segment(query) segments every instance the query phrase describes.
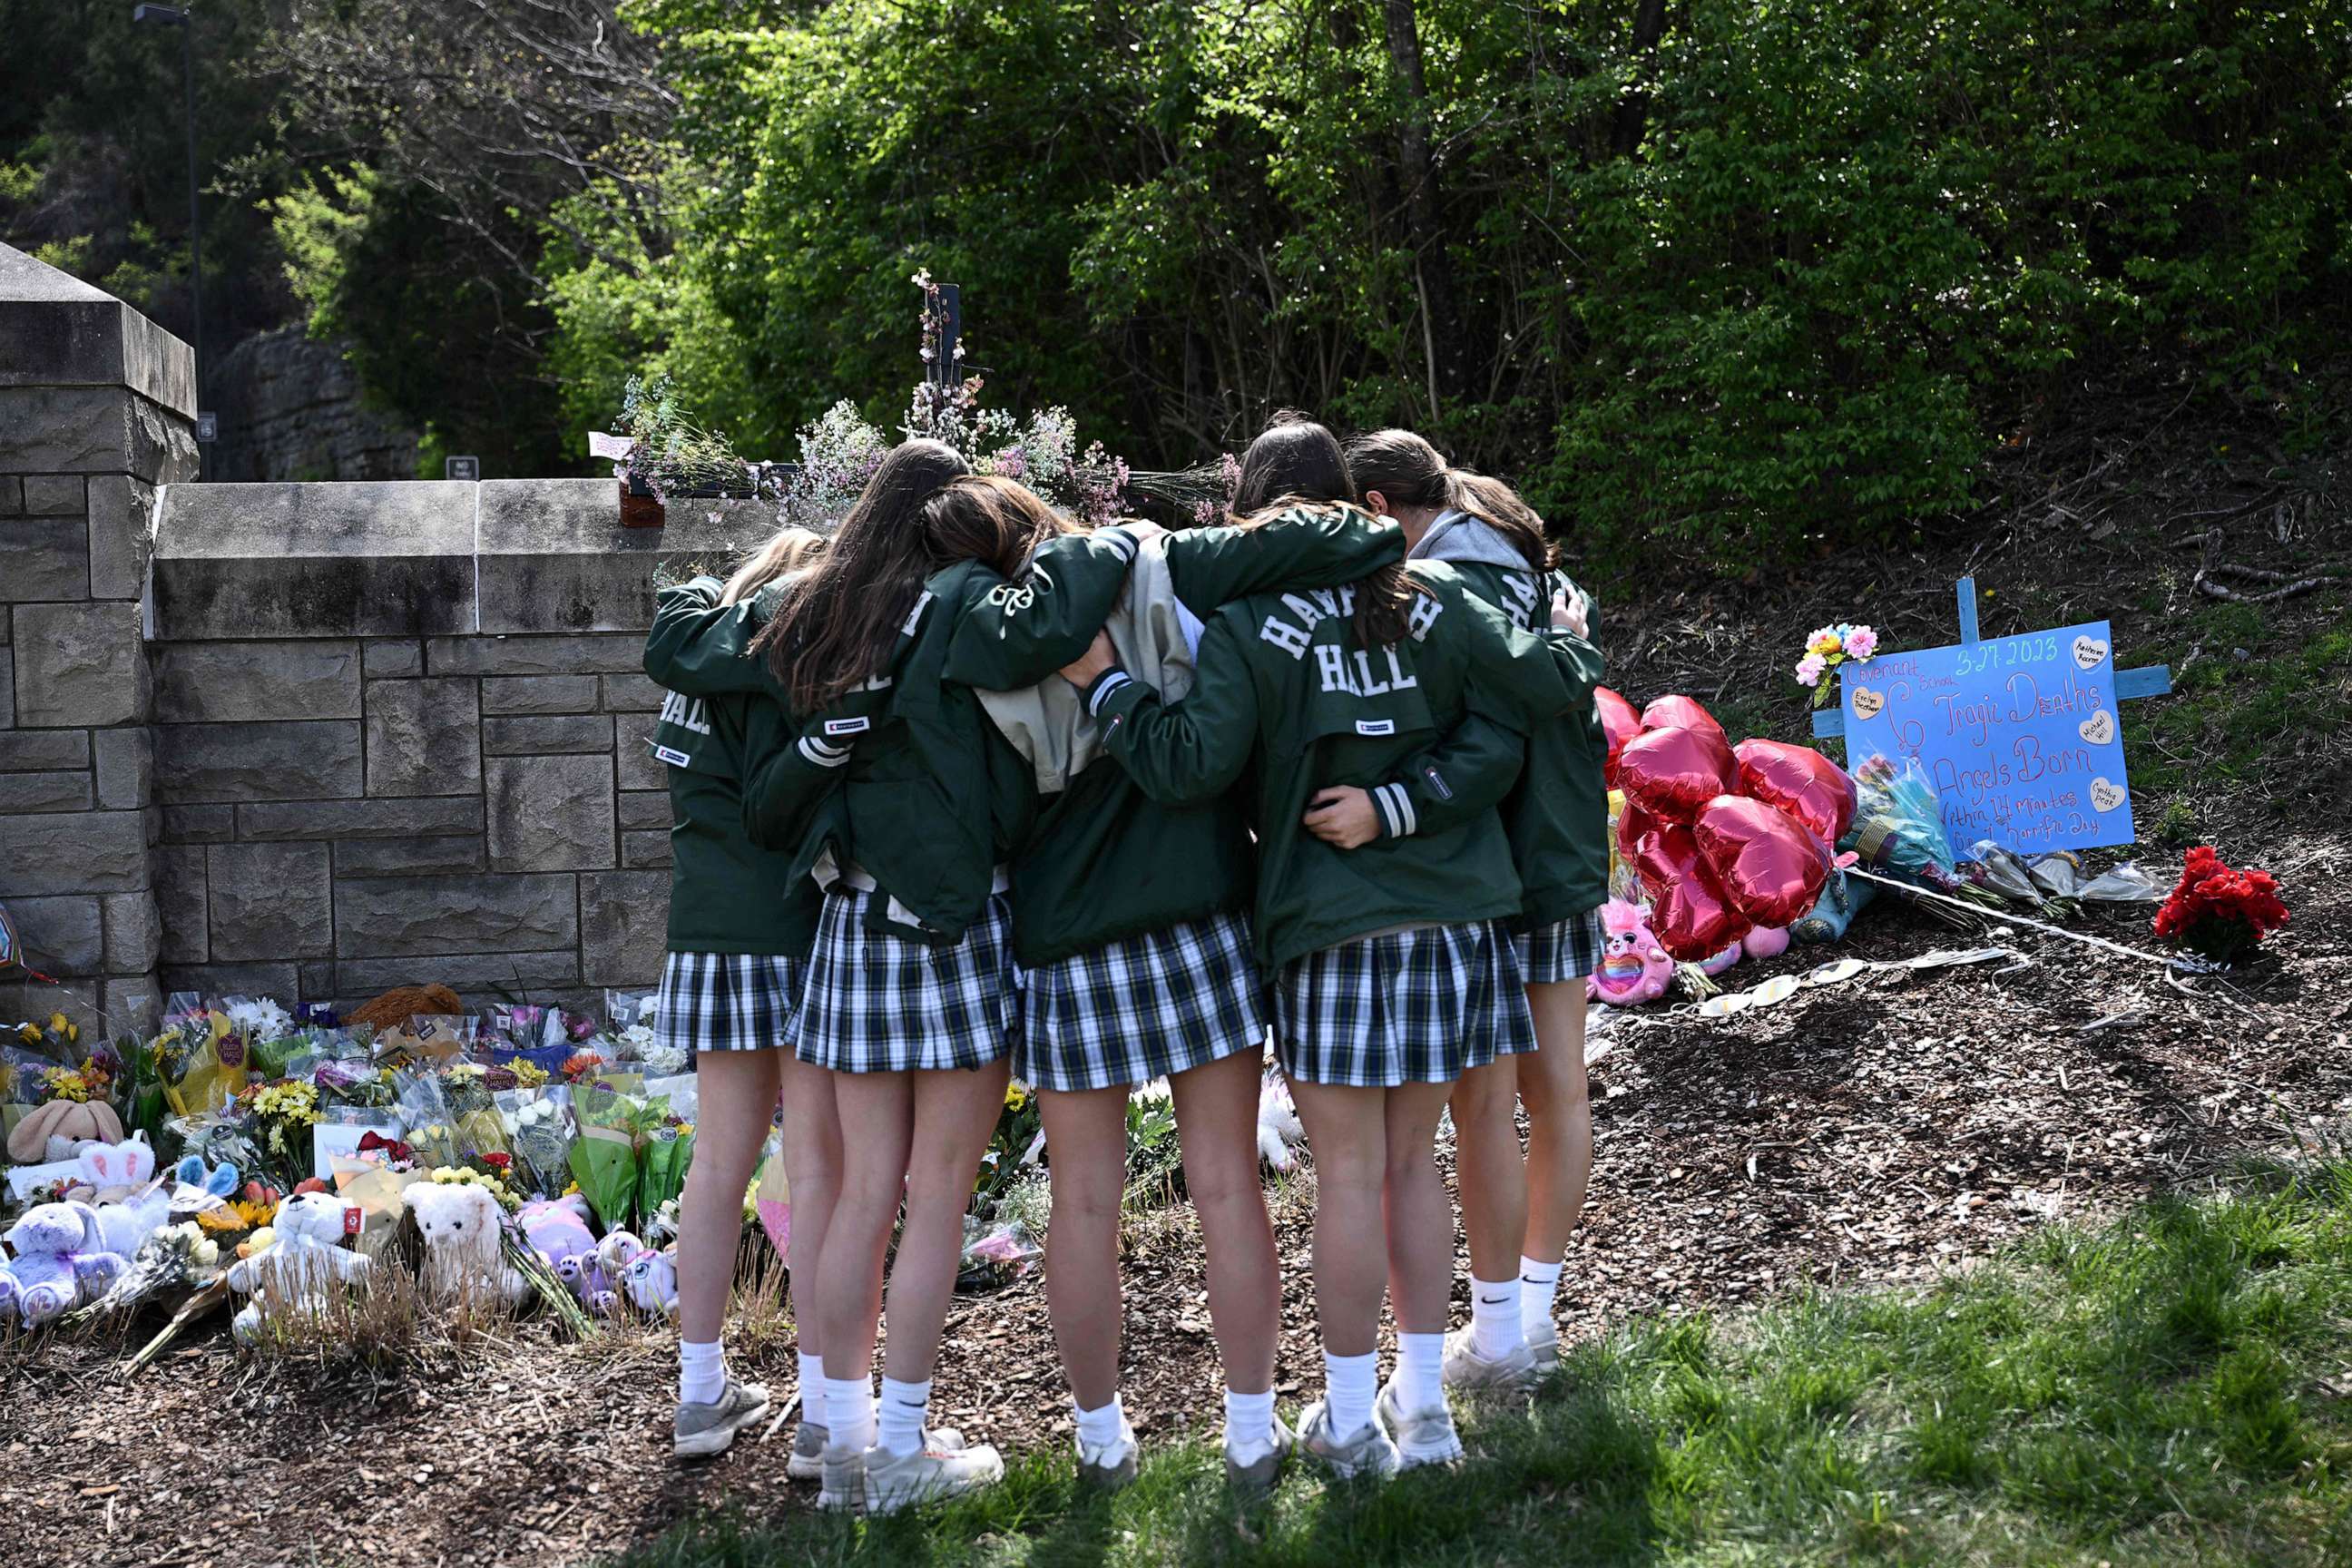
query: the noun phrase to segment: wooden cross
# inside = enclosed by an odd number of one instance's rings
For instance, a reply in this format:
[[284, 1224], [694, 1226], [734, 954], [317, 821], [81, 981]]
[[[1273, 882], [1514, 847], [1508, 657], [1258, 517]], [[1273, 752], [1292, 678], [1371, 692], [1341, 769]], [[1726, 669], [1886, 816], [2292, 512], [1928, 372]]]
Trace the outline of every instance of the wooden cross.
[[[2115, 696], [2119, 700], [2168, 694], [2172, 689], [2168, 667], [2158, 666], [2117, 670], [2115, 679]], [[1957, 584], [1958, 615], [1962, 646], [1972, 645], [1983, 640], [1979, 634], [1976, 591], [1973, 577], [1962, 577]], [[1846, 729], [1843, 702], [1834, 702], [1813, 711], [1811, 716], [1812, 734], [1817, 738], [1843, 737]]]

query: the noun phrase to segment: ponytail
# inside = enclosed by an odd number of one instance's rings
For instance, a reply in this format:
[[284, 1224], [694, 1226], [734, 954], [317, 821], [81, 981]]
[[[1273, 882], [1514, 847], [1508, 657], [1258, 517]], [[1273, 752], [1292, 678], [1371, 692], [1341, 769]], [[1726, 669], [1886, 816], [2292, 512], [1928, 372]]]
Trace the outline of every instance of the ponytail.
[[1388, 502], [1417, 508], [1455, 510], [1475, 516], [1504, 535], [1539, 577], [1548, 574], [1557, 561], [1540, 517], [1504, 480], [1452, 467], [1425, 438], [1412, 431], [1391, 427], [1359, 437], [1349, 445], [1349, 464], [1363, 492], [1379, 491]]

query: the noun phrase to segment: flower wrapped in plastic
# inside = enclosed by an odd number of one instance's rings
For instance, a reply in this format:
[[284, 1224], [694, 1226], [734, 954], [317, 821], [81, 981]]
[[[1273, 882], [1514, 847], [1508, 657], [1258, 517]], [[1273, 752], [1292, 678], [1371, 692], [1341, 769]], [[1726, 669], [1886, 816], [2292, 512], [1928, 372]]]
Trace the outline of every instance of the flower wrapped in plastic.
[[569, 1158], [573, 1139], [570, 1110], [571, 1089], [562, 1084], [531, 1088], [519, 1087], [494, 1096], [516, 1164], [515, 1179], [533, 1195], [558, 1196], [572, 1179]]
[[509, 1152], [504, 1125], [496, 1106], [490, 1078], [493, 1069], [476, 1062], [461, 1062], [451, 1065], [441, 1077], [441, 1089], [461, 1153]]
[[1874, 753], [1853, 772], [1858, 805], [1852, 823], [1838, 843], [1839, 851], [1855, 853], [1863, 868], [1908, 879], [1946, 893], [1997, 906], [1998, 896], [1961, 879], [1943, 823], [1940, 800], [1915, 758], [1906, 757], [1899, 770], [1885, 755]]
[[604, 1230], [625, 1226], [633, 1220], [639, 1181], [639, 1143], [646, 1102], [598, 1081], [577, 1086], [572, 1092], [572, 1110], [579, 1135], [566, 1156], [572, 1175]]
[[460, 1164], [462, 1152], [453, 1114], [444, 1093], [440, 1076], [427, 1068], [412, 1068], [395, 1075], [394, 1101], [404, 1131], [403, 1137], [421, 1168], [438, 1168]]
[[2221, 964], [2233, 963], [2251, 953], [2263, 939], [2290, 920], [2276, 881], [2269, 872], [2256, 868], [2232, 869], [2210, 846], [2197, 846], [2189, 851], [2180, 880], [2158, 910], [2153, 921], [2154, 934]]

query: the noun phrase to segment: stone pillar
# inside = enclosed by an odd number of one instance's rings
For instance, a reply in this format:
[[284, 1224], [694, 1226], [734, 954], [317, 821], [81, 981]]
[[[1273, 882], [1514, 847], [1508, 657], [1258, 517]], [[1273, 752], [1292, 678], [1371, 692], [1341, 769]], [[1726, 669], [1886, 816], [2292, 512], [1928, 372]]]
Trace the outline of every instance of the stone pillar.
[[59, 1010], [111, 1033], [144, 1026], [162, 1001], [156, 976], [162, 930], [150, 848], [158, 839], [150, 674], [141, 633], [156, 487], [195, 475], [194, 362], [190, 348], [112, 297], [0, 244], [0, 897], [21, 931], [31, 966], [57, 978], [54, 987], [0, 973], [0, 1021]]

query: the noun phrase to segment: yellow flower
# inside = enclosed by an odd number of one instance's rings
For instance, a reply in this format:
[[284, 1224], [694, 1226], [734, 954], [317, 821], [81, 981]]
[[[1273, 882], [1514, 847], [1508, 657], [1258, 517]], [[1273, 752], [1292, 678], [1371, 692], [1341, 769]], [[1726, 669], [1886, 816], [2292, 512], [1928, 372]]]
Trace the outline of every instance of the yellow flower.
[[544, 1068], [530, 1061], [519, 1058], [510, 1065], [519, 1087], [533, 1088], [546, 1085], [550, 1080], [550, 1076]]
[[1826, 627], [1811, 633], [1805, 645], [1807, 651], [1825, 657], [1841, 651], [1842, 642], [1834, 632]]
[[1026, 1102], [1027, 1095], [1024, 1086], [1017, 1082], [1008, 1082], [1004, 1101], [1005, 1109], [1019, 1110]]
[[60, 1010], [51, 1015], [48, 1024], [49, 1030], [58, 1033], [64, 1033], [69, 1025], [66, 1016]]
[[19, 1026], [17, 1032], [20, 1041], [26, 1046], [37, 1046], [43, 1038], [40, 1026], [29, 1021]]

